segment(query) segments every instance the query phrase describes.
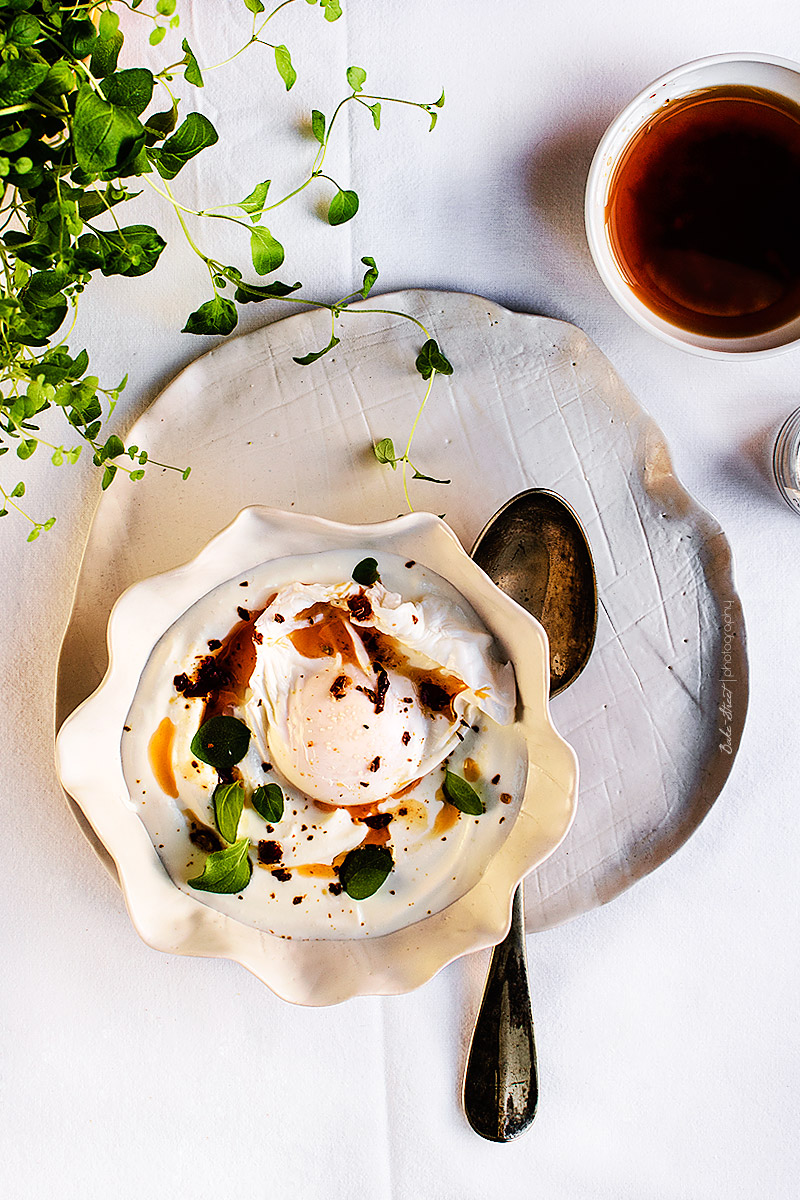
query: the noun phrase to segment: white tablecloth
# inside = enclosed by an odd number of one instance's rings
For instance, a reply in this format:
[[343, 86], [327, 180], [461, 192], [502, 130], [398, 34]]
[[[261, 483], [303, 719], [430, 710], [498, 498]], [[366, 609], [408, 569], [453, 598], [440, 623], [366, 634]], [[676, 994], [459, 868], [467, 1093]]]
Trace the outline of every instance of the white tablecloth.
[[[87, 464], [55, 470], [36, 455], [24, 473], [35, 515], [59, 514], [56, 529], [29, 548], [12, 517], [2, 522], [3, 691], [2, 804], [5, 832], [2, 940], [0, 1191], [13, 1200], [55, 1195], [86, 1200], [284, 1195], [303, 1200], [346, 1194], [384, 1200], [541, 1197], [547, 1200], [784, 1200], [797, 1192], [800, 1051], [798, 980], [800, 826], [793, 783], [798, 751], [795, 666], [800, 656], [798, 522], [769, 479], [768, 459], [777, 424], [799, 402], [798, 351], [757, 363], [711, 363], [663, 346], [634, 325], [610, 300], [591, 264], [582, 227], [582, 190], [591, 154], [608, 120], [650, 79], [685, 60], [725, 50], [752, 50], [800, 59], [796, 9], [788, 0], [736, 7], [723, 0], [551, 4], [347, 0], [338, 24], [299, 2], [276, 17], [274, 38], [292, 49], [299, 81], [287, 97], [267, 50], [257, 47], [209, 76], [199, 102], [220, 131], [220, 142], [175, 181], [185, 203], [201, 206], [243, 196], [263, 177], [289, 187], [312, 155], [297, 126], [312, 106], [331, 113], [350, 63], [363, 65], [376, 92], [448, 102], [431, 136], [422, 113], [386, 105], [379, 135], [365, 111], [350, 113], [330, 154], [330, 173], [361, 195], [359, 216], [337, 230], [318, 221], [312, 188], [274, 218], [272, 228], [289, 250], [282, 278], [304, 280], [308, 293], [331, 299], [358, 284], [361, 255], [374, 255], [381, 270], [379, 291], [420, 285], [478, 292], [509, 307], [573, 320], [595, 340], [667, 434], [681, 479], [724, 525], [736, 555], [751, 650], [751, 708], [743, 746], [730, 781], [698, 833], [668, 864], [607, 907], [528, 941], [542, 1085], [539, 1116], [521, 1141], [501, 1147], [479, 1140], [463, 1119], [458, 1096], [465, 1054], [488, 956], [459, 961], [414, 995], [313, 1010], [289, 1007], [234, 963], [164, 957], [138, 941], [117, 890], [69, 815], [52, 768], [52, 700], [57, 652], [99, 483]], [[208, 296], [203, 268], [184, 246], [174, 217], [145, 194], [126, 221], [153, 219], [171, 243], [155, 273], [139, 280], [97, 280], [87, 289], [72, 346], [86, 345], [103, 380], [131, 379], [117, 412], [123, 429], [181, 366], [212, 342], [179, 333], [188, 312]], [[194, 0], [180, 26], [202, 63], [217, 62], [237, 47], [248, 18], [242, 4]], [[205, 246], [244, 262], [247, 243], [217, 223], [200, 231]], [[278, 303], [244, 310], [242, 329], [285, 315]], [[148, 31], [129, 18], [131, 64]], [[5, 481], [18, 469], [3, 459]]]

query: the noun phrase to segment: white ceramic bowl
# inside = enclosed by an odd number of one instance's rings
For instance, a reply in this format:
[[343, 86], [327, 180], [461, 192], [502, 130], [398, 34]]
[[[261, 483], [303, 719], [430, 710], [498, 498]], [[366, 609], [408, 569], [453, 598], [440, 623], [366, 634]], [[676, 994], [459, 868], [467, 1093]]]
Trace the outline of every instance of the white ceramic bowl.
[[[578, 775], [575, 753], [554, 730], [548, 709], [549, 663], [547, 637], [538, 622], [499, 590], [472, 561], [446, 524], [431, 514], [418, 513], [380, 524], [356, 526], [255, 506], [245, 510], [196, 557], [184, 566], [134, 585], [116, 602], [108, 626], [109, 668], [99, 688], [64, 722], [56, 742], [57, 769], [66, 792], [75, 799], [115, 862], [131, 917], [140, 935], [149, 945], [167, 952], [235, 958], [286, 1000], [309, 1005], [333, 1004], [356, 995], [401, 993], [420, 985], [455, 957], [497, 942], [508, 928], [511, 901], [517, 882], [552, 853], [565, 836], [574, 817]], [[528, 775], [522, 804], [507, 837], [475, 886], [448, 907], [392, 933], [372, 939], [336, 940], [275, 937], [234, 919], [174, 885], [130, 801], [123, 776], [120, 749], [121, 734], [145, 663], [160, 636], [183, 612], [213, 588], [262, 562], [348, 547], [372, 549], [411, 558], [442, 576], [466, 598], [515, 668], [518, 694], [517, 718], [528, 753]]]
[[754, 336], [738, 338], [718, 338], [686, 331], [656, 315], [635, 294], [620, 271], [608, 237], [605, 215], [610, 184], [621, 155], [636, 132], [667, 102], [704, 88], [730, 84], [751, 86], [774, 91], [800, 105], [800, 64], [767, 55], [739, 53], [720, 55], [697, 60], [679, 67], [658, 78], [633, 99], [608, 127], [597, 148], [588, 175], [585, 198], [585, 223], [590, 250], [601, 277], [614, 298], [627, 313], [644, 328], [671, 345], [704, 356], [734, 360], [780, 353], [800, 340], [800, 317], [776, 329]]

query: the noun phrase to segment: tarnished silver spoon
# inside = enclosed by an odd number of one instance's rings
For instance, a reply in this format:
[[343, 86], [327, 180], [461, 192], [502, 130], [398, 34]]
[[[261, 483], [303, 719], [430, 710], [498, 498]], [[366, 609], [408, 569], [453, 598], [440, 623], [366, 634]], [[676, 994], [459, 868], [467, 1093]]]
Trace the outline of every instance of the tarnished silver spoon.
[[[568, 687], [582, 671], [594, 646], [597, 620], [597, 590], [594, 566], [586, 535], [573, 509], [555, 493], [544, 489], [529, 489], [509, 500], [488, 523], [473, 546], [472, 557], [499, 587], [542, 622], [550, 643], [550, 698]], [[525, 953], [523, 890], [521, 882], [513, 899], [511, 925], [507, 937], [494, 948], [470, 1049], [464, 1081], [464, 1109], [471, 1127], [484, 1138], [505, 1143], [522, 1133], [535, 1118], [538, 1100], [538, 1073]]]

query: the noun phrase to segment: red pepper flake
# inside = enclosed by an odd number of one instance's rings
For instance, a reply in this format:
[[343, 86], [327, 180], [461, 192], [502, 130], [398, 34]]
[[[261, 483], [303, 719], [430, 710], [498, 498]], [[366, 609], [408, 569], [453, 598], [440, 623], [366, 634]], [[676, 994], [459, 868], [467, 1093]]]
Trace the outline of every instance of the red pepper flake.
[[381, 759], [380, 755], [376, 755], [372, 761], [368, 764], [368, 770], [373, 773], [378, 771], [380, 767], [381, 763]]
[[352, 683], [352, 679], [345, 674], [340, 674], [334, 681], [330, 688], [330, 694], [337, 700], [343, 697], [347, 689]]
[[418, 618], [416, 614], [412, 614], [412, 621], [413, 625], [418, 623]]
[[282, 848], [280, 843], [274, 840], [260, 840], [258, 843], [258, 858], [260, 862], [266, 865], [272, 865], [280, 862], [282, 855]]

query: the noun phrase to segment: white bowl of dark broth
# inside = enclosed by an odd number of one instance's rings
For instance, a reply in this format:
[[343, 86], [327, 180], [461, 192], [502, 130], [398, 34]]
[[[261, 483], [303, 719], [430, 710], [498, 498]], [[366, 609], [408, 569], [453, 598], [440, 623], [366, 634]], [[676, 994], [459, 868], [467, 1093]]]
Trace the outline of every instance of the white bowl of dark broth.
[[618, 303], [638, 323], [668, 343], [699, 354], [733, 359], [781, 352], [800, 338], [800, 65], [778, 58], [753, 54], [729, 54], [698, 60], [675, 69], [646, 87], [609, 126], [598, 147], [589, 172], [586, 193], [586, 227], [590, 248], [601, 277]]

